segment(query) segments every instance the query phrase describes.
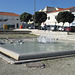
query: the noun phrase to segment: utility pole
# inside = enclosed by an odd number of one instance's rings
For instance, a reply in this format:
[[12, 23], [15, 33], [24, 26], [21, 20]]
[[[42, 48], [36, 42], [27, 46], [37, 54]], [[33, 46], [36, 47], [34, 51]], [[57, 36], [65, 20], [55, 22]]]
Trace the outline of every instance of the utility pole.
[[36, 6], [36, 0], [34, 0], [34, 30], [35, 28], [35, 18]]

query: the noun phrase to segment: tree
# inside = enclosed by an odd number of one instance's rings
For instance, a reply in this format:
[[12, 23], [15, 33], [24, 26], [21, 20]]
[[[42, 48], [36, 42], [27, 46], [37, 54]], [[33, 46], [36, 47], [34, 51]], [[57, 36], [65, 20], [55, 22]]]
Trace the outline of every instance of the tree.
[[74, 16], [71, 12], [67, 11], [63, 11], [65, 12], [59, 12], [57, 16], [56, 15], [56, 19], [58, 23], [63, 22], [63, 26], [61, 27], [63, 27], [65, 22], [71, 23], [72, 21], [73, 23], [74, 17]]
[[32, 17], [32, 15], [28, 13], [25, 12], [21, 14], [20, 19], [22, 21], [27, 23]]
[[47, 14], [43, 12], [35, 12], [35, 23], [38, 23], [38, 25], [41, 25], [41, 23], [46, 21], [47, 17]]

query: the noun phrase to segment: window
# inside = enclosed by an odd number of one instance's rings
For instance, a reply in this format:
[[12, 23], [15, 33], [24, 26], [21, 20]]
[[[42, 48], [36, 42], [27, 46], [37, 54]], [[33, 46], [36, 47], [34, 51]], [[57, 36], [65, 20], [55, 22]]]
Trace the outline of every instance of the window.
[[8, 20], [9, 19], [0, 19], [0, 22], [4, 22]]
[[17, 22], [17, 28], [19, 28], [19, 24]]
[[58, 16], [55, 16], [55, 20], [57, 17]]
[[15, 19], [18, 20], [20, 19]]
[[75, 23], [72, 23], [72, 25], [75, 25]]
[[4, 21], [8, 21], [8, 19], [4, 19]]
[[0, 19], [0, 22], [4, 21], [2, 20], [4, 19]]
[[50, 20], [50, 17], [48, 17], [48, 20]]

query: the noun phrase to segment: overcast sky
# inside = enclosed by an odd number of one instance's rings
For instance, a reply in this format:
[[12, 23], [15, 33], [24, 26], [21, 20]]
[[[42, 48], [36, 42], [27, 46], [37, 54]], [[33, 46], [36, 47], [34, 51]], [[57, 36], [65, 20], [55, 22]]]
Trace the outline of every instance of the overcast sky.
[[[15, 13], [20, 15], [21, 14], [24, 12], [25, 12], [33, 14], [34, 12], [34, 0], [0, 0], [0, 12], [10, 12]], [[43, 9], [47, 6], [54, 7], [66, 8], [70, 7], [74, 7], [75, 5], [75, 0], [36, 0], [36, 11], [41, 10], [39, 9]]]

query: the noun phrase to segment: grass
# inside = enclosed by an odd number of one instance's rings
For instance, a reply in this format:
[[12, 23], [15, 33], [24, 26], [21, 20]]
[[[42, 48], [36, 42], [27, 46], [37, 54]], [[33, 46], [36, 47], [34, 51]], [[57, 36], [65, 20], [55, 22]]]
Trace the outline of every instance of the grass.
[[39, 37], [37, 35], [31, 34], [0, 34], [0, 38], [7, 38], [7, 37], [12, 38], [16, 38], [29, 37]]

